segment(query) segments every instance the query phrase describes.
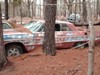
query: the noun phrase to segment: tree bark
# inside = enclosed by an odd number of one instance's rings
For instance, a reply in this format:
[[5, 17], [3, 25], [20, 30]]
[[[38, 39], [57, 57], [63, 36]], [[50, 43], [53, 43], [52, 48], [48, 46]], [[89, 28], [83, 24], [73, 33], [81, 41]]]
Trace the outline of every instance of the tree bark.
[[43, 17], [45, 20], [45, 9], [46, 5], [45, 4], [46, 0], [43, 0]]
[[5, 55], [5, 52], [3, 39], [3, 28], [2, 24], [1, 11], [1, 4], [0, 7], [0, 71], [7, 63], [7, 59]]
[[[79, 13], [82, 14], [81, 11], [82, 13], [82, 7], [81, 9], [82, 5], [83, 4], [79, 4]], [[79, 0], [79, 3], [81, 3], [81, 0]]]
[[88, 70], [87, 75], [94, 75], [94, 58], [95, 44], [95, 37], [93, 23], [92, 18], [91, 14], [92, 15], [91, 7], [90, 2], [90, 0], [88, 0], [87, 7], [88, 17], [89, 27], [90, 31], [90, 35], [89, 40], [90, 38], [89, 42], [89, 46], [88, 59]]
[[[52, 56], [56, 55], [55, 44], [55, 26], [56, 12], [56, 5], [53, 4], [57, 4], [57, 0], [45, 0], [45, 5], [46, 3], [45, 10], [45, 23], [44, 30], [45, 32], [43, 46], [43, 52], [48, 55], [52, 55]], [[49, 6], [49, 4], [50, 4], [50, 5]]]
[[69, 12], [69, 15], [72, 14], [72, 4], [74, 0], [69, 0], [68, 8]]
[[8, 14], [8, 0], [5, 0], [5, 19], [8, 20], [9, 19]]
[[28, 17], [31, 17], [30, 5], [30, 0], [28, 0]]
[[87, 13], [86, 4], [86, 0], [83, 0], [83, 22], [87, 22]]
[[66, 2], [65, 4], [64, 0], [62, 0], [62, 10], [61, 8], [62, 14], [61, 15], [65, 17], [66, 17]]
[[97, 0], [97, 18], [99, 14], [100, 17], [100, 0]]
[[13, 19], [15, 16], [15, 4], [14, 0], [13, 1]]
[[36, 0], [34, 0], [33, 7], [33, 14], [34, 12], [33, 16], [36, 17]]
[[34, 15], [33, 10], [33, 8], [34, 0], [32, 2], [32, 6], [31, 4], [32, 8], [32, 20], [33, 18], [33, 13]]
[[22, 26], [22, 20], [23, 16], [22, 13], [23, 15], [22, 10], [23, 12], [22, 7], [22, 1], [20, 7], [20, 12], [21, 24]]

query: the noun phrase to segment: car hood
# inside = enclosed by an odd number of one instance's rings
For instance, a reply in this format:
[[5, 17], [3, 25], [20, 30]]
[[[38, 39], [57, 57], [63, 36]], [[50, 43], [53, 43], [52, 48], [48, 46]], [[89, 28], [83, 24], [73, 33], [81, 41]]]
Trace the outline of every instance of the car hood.
[[33, 34], [28, 33], [24, 32], [19, 32], [13, 29], [8, 30], [10, 29], [5, 29], [7, 30], [3, 30], [3, 34], [4, 40], [13, 39], [22, 39], [29, 38], [33, 38]]
[[3, 34], [29, 34], [26, 32], [20, 32], [13, 29], [4, 29], [3, 32]]

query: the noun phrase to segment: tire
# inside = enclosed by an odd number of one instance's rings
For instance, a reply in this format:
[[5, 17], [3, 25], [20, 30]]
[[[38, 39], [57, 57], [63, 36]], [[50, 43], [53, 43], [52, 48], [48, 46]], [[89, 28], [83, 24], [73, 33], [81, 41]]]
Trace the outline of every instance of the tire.
[[9, 56], [18, 56], [22, 54], [23, 52], [22, 48], [20, 46], [16, 45], [10, 45], [6, 47], [6, 55]]

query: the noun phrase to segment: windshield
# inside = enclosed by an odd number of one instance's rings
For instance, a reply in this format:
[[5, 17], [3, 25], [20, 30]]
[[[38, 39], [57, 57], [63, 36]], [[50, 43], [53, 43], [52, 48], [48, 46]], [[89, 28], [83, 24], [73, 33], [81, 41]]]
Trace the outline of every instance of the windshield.
[[35, 22], [35, 21], [31, 21], [23, 26], [26, 28], [28, 28], [32, 27], [32, 26]]
[[32, 23], [27, 27], [31, 32], [35, 32], [38, 31], [38, 32], [42, 31], [43, 25], [43, 23], [39, 22], [34, 22], [36, 23]]

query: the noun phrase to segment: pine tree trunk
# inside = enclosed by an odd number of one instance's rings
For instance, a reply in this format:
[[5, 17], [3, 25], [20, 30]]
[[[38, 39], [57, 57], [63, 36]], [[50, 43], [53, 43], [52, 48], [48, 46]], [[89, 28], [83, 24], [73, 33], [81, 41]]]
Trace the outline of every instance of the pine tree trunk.
[[33, 16], [36, 17], [36, 0], [34, 0], [33, 8], [33, 12], [34, 12]]
[[43, 16], [45, 19], [45, 6], [46, 8], [45, 1], [47, 0], [43, 0]]
[[68, 15], [72, 14], [72, 4], [74, 0], [68, 0], [69, 2], [68, 8], [69, 14]]
[[87, 6], [88, 18], [89, 25], [90, 35], [89, 40], [90, 38], [89, 42], [89, 46], [88, 59], [88, 71], [87, 75], [94, 75], [94, 57], [95, 43], [95, 37], [93, 23], [92, 18], [91, 14], [92, 16], [91, 6], [89, 1], [91, 0], [88, 0]]
[[7, 64], [7, 60], [5, 55], [5, 51], [3, 41], [3, 29], [2, 24], [1, 11], [1, 4], [0, 7], [0, 70]]
[[32, 2], [32, 6], [31, 4], [32, 8], [32, 20], [33, 18], [33, 13], [34, 15], [33, 10], [33, 6], [34, 0]]
[[[45, 3], [46, 3], [45, 10], [45, 27], [44, 25], [45, 34], [44, 38], [43, 47], [44, 50], [43, 51], [45, 54], [54, 56], [56, 54], [55, 45], [55, 26], [56, 12], [56, 5], [51, 5], [52, 4], [56, 4], [57, 2], [57, 0], [46, 0]], [[49, 3], [50, 5], [48, 5]]]
[[83, 22], [87, 22], [87, 15], [86, 4], [86, 0], [83, 0]]
[[22, 10], [23, 12], [22, 7], [22, 1], [20, 7], [20, 12], [21, 24], [22, 26], [22, 20], [23, 16], [22, 13], [23, 15]]
[[8, 16], [8, 0], [5, 0], [5, 18], [7, 21], [9, 17]]
[[15, 3], [13, 1], [13, 19], [15, 16]]
[[99, 14], [100, 17], [100, 0], [97, 0], [97, 19]]
[[28, 17], [31, 17], [30, 6], [30, 0], [28, 0]]
[[64, 9], [63, 12], [63, 16], [66, 17], [66, 4], [63, 0], [64, 5], [63, 8]]

